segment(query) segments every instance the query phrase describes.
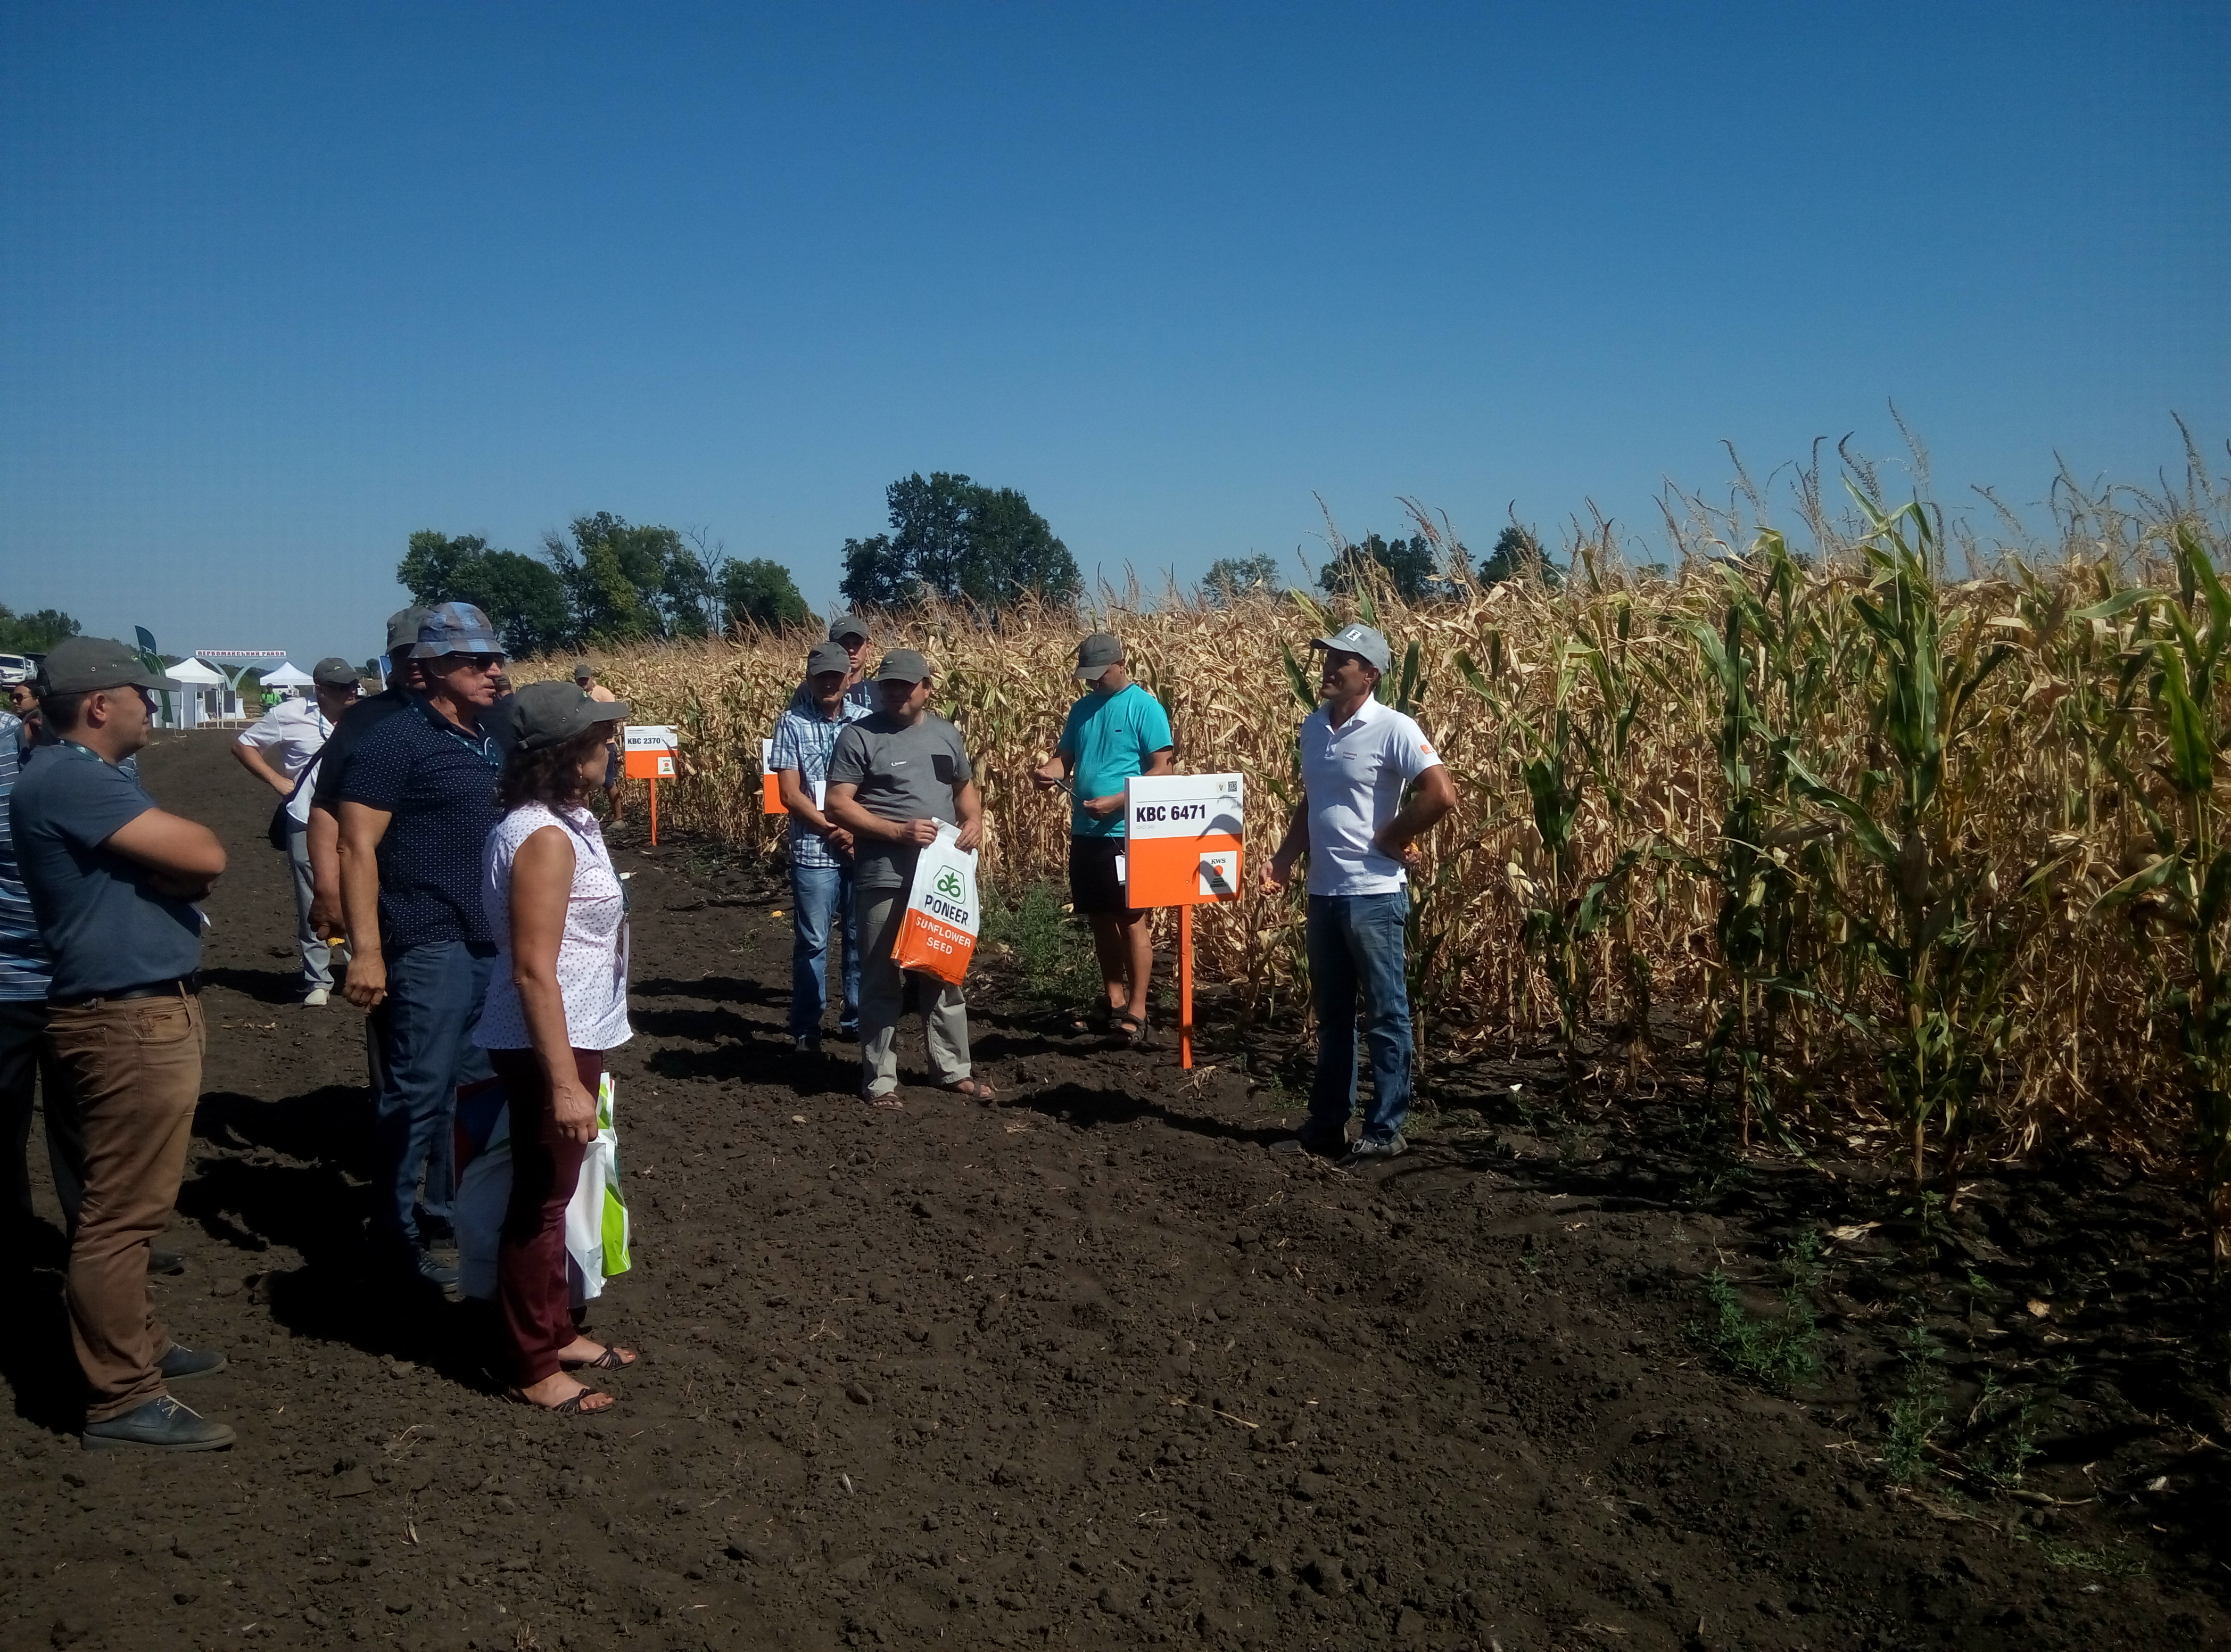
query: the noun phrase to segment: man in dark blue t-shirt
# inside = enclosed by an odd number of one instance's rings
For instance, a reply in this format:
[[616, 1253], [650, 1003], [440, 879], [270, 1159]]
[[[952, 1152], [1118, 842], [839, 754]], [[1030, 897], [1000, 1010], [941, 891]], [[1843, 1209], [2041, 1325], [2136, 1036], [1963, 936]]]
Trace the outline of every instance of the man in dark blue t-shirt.
[[490, 1076], [487, 1058], [471, 1044], [496, 949], [480, 900], [483, 840], [501, 816], [495, 791], [505, 750], [499, 721], [490, 716], [505, 657], [483, 613], [469, 604], [442, 604], [428, 612], [414, 650], [425, 684], [411, 706], [368, 729], [356, 744], [340, 787], [340, 891], [351, 952], [345, 995], [372, 1013], [382, 1071], [374, 1119], [379, 1169], [375, 1229], [424, 1280], [443, 1286], [456, 1283], [456, 1267], [435, 1256], [429, 1245], [447, 1239], [454, 1185], [453, 1118], [456, 1085]]

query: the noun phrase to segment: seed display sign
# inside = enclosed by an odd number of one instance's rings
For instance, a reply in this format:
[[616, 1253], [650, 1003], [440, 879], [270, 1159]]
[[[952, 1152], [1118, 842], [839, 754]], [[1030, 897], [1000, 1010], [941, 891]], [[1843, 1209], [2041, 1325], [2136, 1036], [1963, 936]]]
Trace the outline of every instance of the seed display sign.
[[676, 773], [675, 757], [679, 740], [673, 727], [663, 725], [629, 725], [623, 729], [625, 777], [650, 780], [675, 778]]
[[1127, 781], [1125, 868], [1126, 901], [1133, 909], [1236, 902], [1240, 894], [1245, 779], [1238, 774], [1137, 776]]

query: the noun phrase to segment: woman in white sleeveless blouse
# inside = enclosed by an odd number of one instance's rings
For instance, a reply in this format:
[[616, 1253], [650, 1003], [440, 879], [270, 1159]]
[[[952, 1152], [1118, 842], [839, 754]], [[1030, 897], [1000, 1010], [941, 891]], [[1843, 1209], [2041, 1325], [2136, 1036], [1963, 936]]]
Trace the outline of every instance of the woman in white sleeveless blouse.
[[619, 1370], [636, 1361], [631, 1351], [607, 1347], [578, 1333], [570, 1299], [564, 1223], [588, 1143], [595, 1138], [604, 1052], [628, 1039], [624, 897], [597, 823], [583, 802], [605, 780], [606, 746], [631, 707], [624, 701], [594, 701], [572, 683], [542, 682], [519, 690], [508, 709], [515, 742], [499, 781], [505, 815], [486, 840], [482, 901], [500, 949], [474, 1041], [486, 1049], [509, 1099], [513, 1181], [497, 1256], [497, 1305], [516, 1399], [572, 1416], [602, 1411], [615, 1401], [567, 1374], [575, 1369]]

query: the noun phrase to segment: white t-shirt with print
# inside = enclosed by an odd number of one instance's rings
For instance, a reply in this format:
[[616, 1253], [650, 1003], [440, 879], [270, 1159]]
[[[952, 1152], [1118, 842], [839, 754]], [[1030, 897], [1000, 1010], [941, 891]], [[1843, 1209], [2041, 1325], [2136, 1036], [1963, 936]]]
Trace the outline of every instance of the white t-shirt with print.
[[1405, 887], [1407, 877], [1401, 862], [1372, 847], [1374, 837], [1399, 813], [1404, 787], [1441, 761], [1414, 719], [1368, 696], [1353, 717], [1335, 729], [1329, 724], [1329, 708], [1322, 705], [1303, 722], [1299, 736], [1302, 774], [1309, 816], [1310, 894], [1346, 896], [1394, 892]]

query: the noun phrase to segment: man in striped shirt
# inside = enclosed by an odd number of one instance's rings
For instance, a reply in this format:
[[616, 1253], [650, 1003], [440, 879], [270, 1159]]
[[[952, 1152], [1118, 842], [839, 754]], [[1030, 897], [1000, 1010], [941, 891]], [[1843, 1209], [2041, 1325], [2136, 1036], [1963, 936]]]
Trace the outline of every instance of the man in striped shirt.
[[851, 834], [822, 813], [829, 762], [837, 735], [845, 725], [870, 715], [846, 690], [853, 663], [844, 642], [832, 639], [816, 645], [808, 658], [804, 709], [796, 703], [783, 713], [773, 738], [772, 759], [788, 822], [793, 916], [792, 984], [788, 1029], [800, 1053], [818, 1054], [826, 998], [825, 971], [832, 913], [840, 917], [844, 932], [843, 999], [838, 1036], [857, 1038], [859, 1013], [860, 971], [854, 913]]
[[6, 1217], [16, 1254], [36, 1225], [27, 1156], [36, 1097], [43, 1086], [48, 1157], [68, 1226], [74, 1227], [81, 1182], [81, 1153], [70, 1126], [71, 1112], [64, 1102], [63, 1075], [45, 1040], [51, 959], [39, 935], [12, 839], [8, 804], [23, 761], [30, 752], [29, 729], [17, 716], [0, 711], [0, 1150], [7, 1154], [8, 1205]]

